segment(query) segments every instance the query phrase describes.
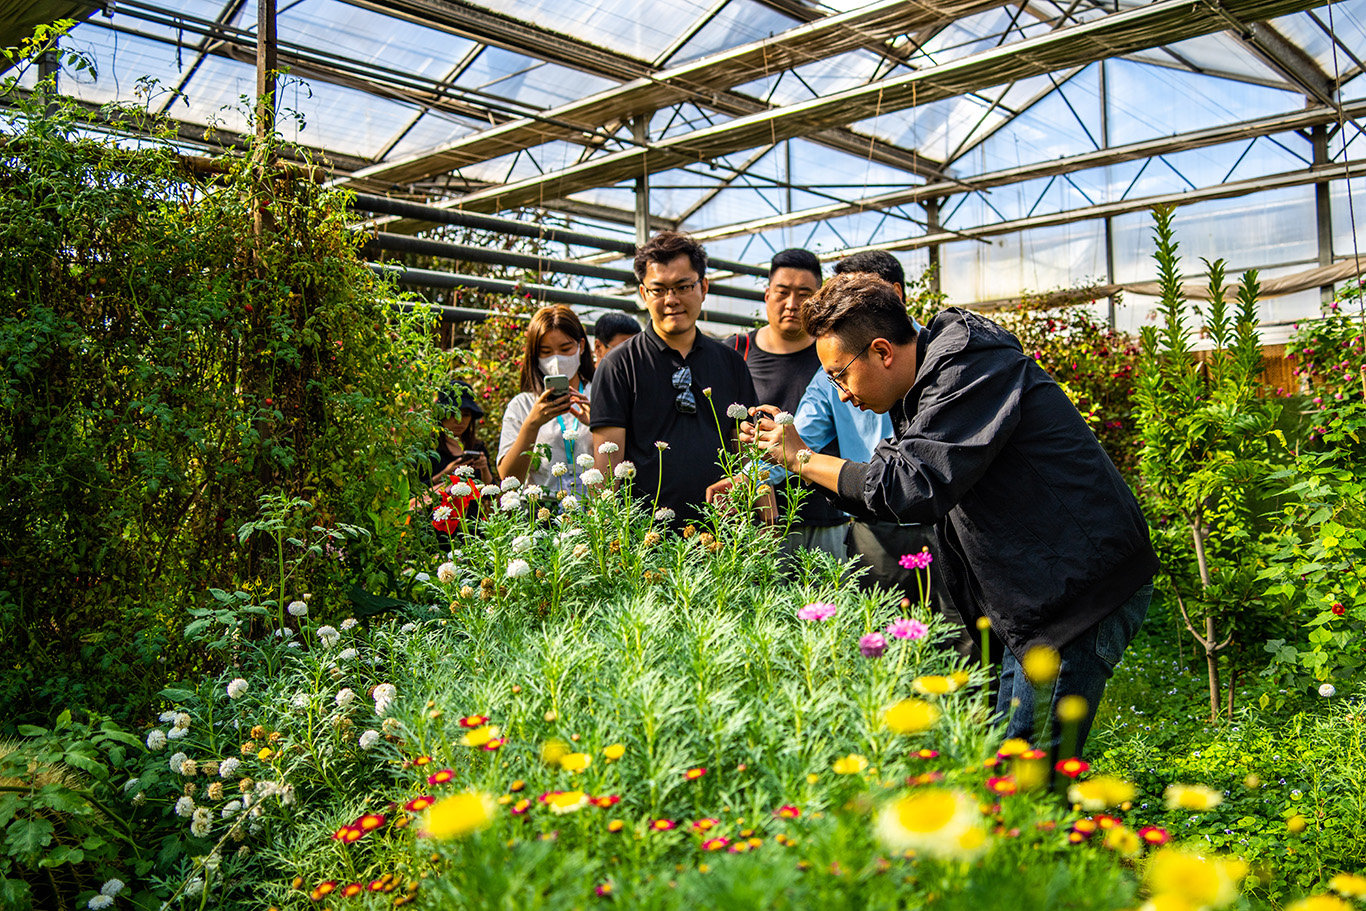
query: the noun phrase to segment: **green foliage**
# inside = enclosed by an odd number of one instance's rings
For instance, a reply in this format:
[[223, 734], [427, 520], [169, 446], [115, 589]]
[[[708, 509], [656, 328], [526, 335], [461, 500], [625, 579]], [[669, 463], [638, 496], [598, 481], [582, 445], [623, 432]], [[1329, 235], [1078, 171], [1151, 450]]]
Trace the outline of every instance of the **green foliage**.
[[1211, 300], [1203, 315], [1202, 332], [1212, 341], [1212, 350], [1197, 353], [1192, 346], [1170, 208], [1154, 211], [1161, 301], [1159, 307], [1160, 327], [1144, 327], [1135, 401], [1145, 444], [1139, 461], [1147, 493], [1163, 519], [1155, 541], [1187, 627], [1207, 655], [1211, 719], [1221, 712], [1218, 652], [1238, 641], [1244, 650], [1267, 637], [1249, 607], [1256, 608], [1259, 591], [1255, 571], [1270, 541], [1261, 516], [1268, 478], [1283, 453], [1284, 440], [1275, 428], [1279, 406], [1259, 396], [1260, 350], [1256, 332], [1258, 283], [1255, 272], [1246, 273], [1238, 290], [1236, 311], [1229, 311], [1222, 261], [1206, 262]]
[[[374, 532], [366, 552], [394, 551], [410, 471], [434, 436], [430, 408], [437, 367], [424, 315], [400, 316], [388, 306], [393, 296], [360, 262], [341, 196], [283, 171], [255, 172], [246, 161], [224, 160], [206, 175], [189, 173], [170, 146], [150, 143], [131, 149], [89, 138], [77, 108], [14, 99], [0, 171], [0, 643], [14, 667], [0, 690], [3, 725], [45, 716], [51, 706], [88, 704], [128, 718], [149, 702], [169, 672], [188, 671], [201, 659], [185, 650], [176, 633], [184, 612], [204, 588], [278, 584], [278, 552], [264, 540], [238, 549], [232, 531], [253, 518], [260, 493], [273, 490], [311, 503], [313, 524], [330, 530], [351, 524]], [[290, 581], [296, 592], [336, 589], [349, 568], [339, 559], [317, 559]]]
[[1333, 300], [1324, 306], [1322, 318], [1296, 325], [1296, 335], [1287, 346], [1287, 358], [1299, 364], [1293, 373], [1307, 386], [1316, 410], [1328, 411], [1332, 403], [1361, 401], [1363, 397], [1363, 340], [1366, 336], [1362, 321], [1362, 309], [1366, 304], [1366, 280], [1358, 278], [1344, 284], [1335, 295]]
[[1366, 537], [1366, 486], [1362, 481], [1366, 450], [1361, 438], [1366, 430], [1366, 405], [1351, 398], [1322, 413], [1322, 450], [1304, 450], [1285, 468], [1270, 478], [1284, 490], [1284, 505], [1278, 518], [1280, 534], [1260, 578], [1269, 584], [1265, 593], [1276, 600], [1299, 627], [1292, 634], [1270, 640], [1265, 646], [1273, 660], [1266, 673], [1280, 677], [1295, 690], [1333, 680], [1340, 687], [1358, 678], [1366, 661]]
[[[529, 496], [500, 510], [454, 550], [420, 563], [411, 614], [370, 624], [318, 625], [309, 612], [281, 639], [237, 644], [231, 670], [163, 693], [171, 704], [119, 786], [119, 813], [139, 833], [152, 867], [116, 866], [140, 896], [175, 907], [314, 907], [309, 893], [322, 884], [388, 883], [430, 908], [583, 907], [602, 888], [633, 907], [878, 907], [927, 903], [966, 909], [1018, 898], [1043, 906], [1132, 907], [1138, 886], [1129, 867], [1099, 843], [1071, 847], [1063, 833], [1079, 814], [1043, 792], [1002, 797], [986, 816], [976, 809], [984, 777], [983, 760], [994, 757], [998, 741], [980, 671], [968, 671], [944, 642], [947, 632], [923, 605], [911, 610], [931, 627], [927, 639], [894, 640], [881, 658], [862, 658], [857, 639], [901, 613], [896, 594], [866, 595], [825, 555], [808, 555], [790, 578], [778, 576], [776, 536], [718, 512], [709, 532], [664, 533], [621, 495], [598, 487], [571, 506]], [[986, 842], [976, 859], [902, 858], [879, 841], [877, 822], [891, 801], [907, 795], [906, 780], [961, 789]], [[429, 820], [405, 804], [460, 791], [497, 797], [489, 830], [455, 842], [424, 837]], [[944, 674], [943, 687], [921, 682], [941, 716], [922, 733], [895, 733], [883, 723], [886, 707], [917, 692], [916, 675]], [[254, 617], [250, 597], [227, 592], [216, 603], [246, 623]], [[817, 599], [838, 606], [825, 622], [799, 620], [797, 608]], [[334, 837], [366, 814], [385, 817], [358, 838]], [[577, 809], [557, 815], [543, 799], [562, 791]], [[357, 907], [388, 906], [393, 896], [364, 894]], [[1152, 819], [1137, 808], [1123, 816], [1132, 828]], [[719, 852], [703, 849], [708, 838], [727, 839]], [[578, 792], [605, 800], [579, 807]], [[578, 767], [555, 757], [583, 753]]]
[[1103, 324], [1084, 306], [1040, 309], [1026, 302], [1017, 309], [998, 314], [998, 321], [1019, 339], [1023, 349], [1062, 386], [1125, 477], [1136, 477], [1141, 440], [1131, 397], [1139, 353], [1138, 339]]

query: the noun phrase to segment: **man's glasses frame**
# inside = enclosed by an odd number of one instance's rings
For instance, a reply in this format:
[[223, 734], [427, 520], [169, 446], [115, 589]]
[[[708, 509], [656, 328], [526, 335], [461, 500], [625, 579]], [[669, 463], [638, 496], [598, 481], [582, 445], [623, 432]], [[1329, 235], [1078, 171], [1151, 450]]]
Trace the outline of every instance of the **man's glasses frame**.
[[833, 374], [829, 375], [830, 380], [836, 387], [847, 395], [852, 395], [849, 389], [842, 383], [840, 379], [853, 363], [859, 359], [870, 349], [871, 345], [876, 339], [870, 339], [868, 343], [843, 366], [840, 370]]
[[641, 292], [648, 298], [656, 301], [665, 300], [672, 293], [681, 299], [697, 290], [701, 282], [701, 278], [693, 281], [680, 283], [671, 287], [665, 287], [641, 286]]

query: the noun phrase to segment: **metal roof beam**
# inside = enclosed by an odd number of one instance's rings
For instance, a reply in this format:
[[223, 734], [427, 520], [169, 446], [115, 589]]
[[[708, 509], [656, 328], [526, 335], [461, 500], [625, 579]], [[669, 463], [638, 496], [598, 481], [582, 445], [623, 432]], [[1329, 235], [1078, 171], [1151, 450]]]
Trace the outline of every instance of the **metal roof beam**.
[[[903, 0], [882, 0], [845, 14], [829, 16], [770, 37], [677, 66], [656, 70], [643, 61], [636, 61], [637, 72], [625, 84], [544, 112], [542, 117], [521, 119], [462, 139], [440, 150], [377, 166], [357, 177], [375, 184], [401, 184], [423, 179], [436, 173], [487, 160], [556, 139], [576, 142], [597, 141], [602, 124], [618, 123], [686, 100], [737, 117], [770, 109], [764, 103], [725, 90], [764, 75], [868, 45], [875, 34], [896, 34], [1003, 5], [1008, 0], [947, 0], [908, 3]], [[839, 150], [927, 176], [942, 176], [937, 162], [869, 136], [840, 128], [811, 139]], [[591, 56], [571, 65], [598, 75], [615, 77], [620, 69], [591, 67]], [[540, 43], [514, 48], [521, 53], [562, 62], [556, 55], [543, 54]], [[464, 24], [461, 34], [482, 39], [489, 36]], [[436, 6], [449, 0], [422, 0]], [[366, 0], [353, 0], [358, 6], [371, 6]]]
[[[1318, 107], [1288, 114], [1258, 119], [1093, 151], [1073, 156], [982, 174], [959, 181], [935, 183], [877, 195], [846, 203], [809, 208], [782, 216], [773, 216], [694, 232], [694, 236], [703, 241], [747, 234], [894, 207], [964, 192], [965, 185], [969, 192], [1098, 167], [1301, 129], [1316, 125], [1336, 122], [1338, 114], [1334, 108]], [[1366, 99], [1344, 104], [1343, 115], [1349, 117], [1366, 116]]]
[[[630, 149], [532, 178], [469, 194], [450, 203], [474, 211], [496, 211], [530, 204], [549, 195], [564, 196], [591, 187], [611, 185], [639, 174], [657, 172], [868, 118], [880, 112], [897, 111], [1015, 80], [1222, 30], [1227, 23], [1206, 4], [1184, 0], [1161, 0], [1138, 8], [1117, 13], [897, 77], [743, 117], [718, 126], [666, 139], [646, 148]], [[1258, 20], [1312, 8], [1318, 0], [1225, 0], [1229, 13]]]
[[866, 250], [909, 250], [961, 240], [977, 240], [987, 237], [1108, 217], [1169, 205], [1179, 206], [1197, 202], [1246, 196], [1265, 191], [1320, 183], [1341, 179], [1348, 174], [1349, 168], [1358, 171], [1365, 161], [1356, 161], [1317, 166], [1307, 169], [1217, 185], [1179, 193], [1164, 194], [1109, 203], [984, 225], [953, 232], [942, 231], [918, 237], [848, 249], [820, 255], [822, 260], [836, 260]]

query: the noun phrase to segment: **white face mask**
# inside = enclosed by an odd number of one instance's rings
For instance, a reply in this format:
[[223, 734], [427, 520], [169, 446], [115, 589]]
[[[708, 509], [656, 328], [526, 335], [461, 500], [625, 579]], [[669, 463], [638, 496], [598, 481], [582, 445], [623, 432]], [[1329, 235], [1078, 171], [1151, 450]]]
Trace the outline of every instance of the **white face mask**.
[[572, 377], [578, 373], [581, 362], [581, 350], [571, 355], [554, 355], [538, 359], [538, 364], [543, 374], [547, 376], [560, 375]]

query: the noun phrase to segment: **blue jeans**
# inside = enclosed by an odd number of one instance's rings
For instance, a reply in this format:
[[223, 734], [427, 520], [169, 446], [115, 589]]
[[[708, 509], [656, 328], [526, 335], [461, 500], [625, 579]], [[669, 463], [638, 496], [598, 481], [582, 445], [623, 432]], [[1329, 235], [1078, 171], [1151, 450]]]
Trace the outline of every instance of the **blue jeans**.
[[[1061, 725], [1056, 723], [1057, 700], [1068, 695], [1076, 695], [1086, 699], [1087, 711], [1077, 730], [1071, 755], [1080, 756], [1106, 685], [1127, 646], [1145, 619], [1154, 587], [1148, 582], [1112, 614], [1088, 629], [1062, 649], [1060, 669], [1052, 694], [1049, 716], [1055, 720], [1047, 746], [1052, 761], [1066, 757], [1057, 756], [1061, 741]], [[996, 718], [1008, 720], [1005, 736], [1022, 738], [1040, 747], [1046, 744], [1036, 741], [1034, 710], [1035, 688], [1026, 677], [1019, 659], [1007, 648], [1002, 664], [996, 707]]]

